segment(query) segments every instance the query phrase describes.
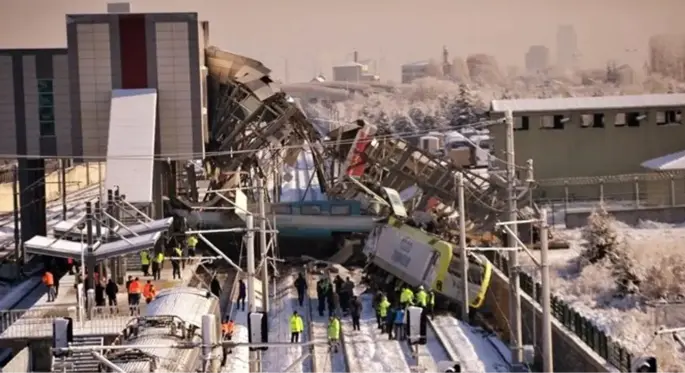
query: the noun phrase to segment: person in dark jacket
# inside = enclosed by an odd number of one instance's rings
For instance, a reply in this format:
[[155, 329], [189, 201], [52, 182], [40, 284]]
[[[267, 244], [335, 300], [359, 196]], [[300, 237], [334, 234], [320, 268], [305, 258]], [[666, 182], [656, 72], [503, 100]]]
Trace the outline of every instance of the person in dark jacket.
[[119, 289], [118, 288], [117, 284], [110, 278], [105, 288], [105, 293], [107, 297], [108, 301], [108, 305], [113, 308], [111, 308], [112, 314], [117, 308], [117, 294]]
[[243, 311], [245, 311], [245, 301], [247, 293], [247, 291], [245, 282], [241, 279], [239, 282], [239, 291], [237, 307]]
[[101, 281], [97, 281], [94, 291], [95, 293], [95, 302], [97, 307], [101, 307], [105, 306], [105, 287], [103, 286]]
[[303, 305], [304, 298], [307, 288], [307, 284], [305, 279], [302, 273], [300, 273], [294, 284], [297, 291], [298, 297], [298, 302], [300, 307], [304, 306]]
[[354, 294], [354, 284], [350, 278], [351, 277], [347, 277], [346, 282], [342, 285], [340, 301], [342, 310], [344, 314], [348, 313], [350, 307], [350, 303]]
[[343, 288], [344, 282], [344, 281], [340, 275], [337, 275], [334, 280], [335, 290], [336, 293], [340, 294]]
[[329, 285], [324, 279], [320, 279], [317, 283], [317, 290], [318, 310], [319, 316], [323, 317], [324, 315], [325, 306], [326, 300], [327, 286]]
[[353, 330], [360, 331], [360, 318], [362, 310], [362, 302], [357, 296], [353, 296], [350, 305], [350, 312], [352, 319], [353, 326]]
[[216, 297], [220, 297], [221, 291], [221, 286], [216, 276], [214, 276], [210, 284], [210, 290]]
[[392, 305], [394, 306], [388, 310], [385, 321], [386, 325], [385, 329], [388, 331], [389, 339], [392, 340], [394, 339], [393, 334], [394, 328], [395, 314], [397, 310], [398, 307], [396, 305]]
[[337, 293], [333, 292], [332, 292], [329, 298], [329, 317], [332, 316], [337, 316], [338, 314], [340, 303], [340, 297]]
[[326, 292], [326, 296], [327, 306], [329, 310], [329, 316], [332, 315], [332, 314], [335, 309], [335, 298], [337, 294], [336, 293], [333, 286], [329, 285]]

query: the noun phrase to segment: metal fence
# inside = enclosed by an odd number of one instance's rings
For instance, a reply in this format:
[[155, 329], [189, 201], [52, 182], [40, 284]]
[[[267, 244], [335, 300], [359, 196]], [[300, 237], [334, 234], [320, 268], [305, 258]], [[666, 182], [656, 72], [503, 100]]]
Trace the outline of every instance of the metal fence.
[[542, 201], [552, 201], [569, 205], [586, 201], [604, 202], [608, 203], [617, 202], [629, 203], [633, 207], [660, 206], [673, 206], [685, 204], [685, 172], [666, 172], [585, 177], [564, 178], [540, 180], [534, 194], [534, 199]]
[[[594, 325], [592, 321], [584, 317], [572, 307], [556, 296], [552, 295], [551, 299], [552, 315], [569, 330], [576, 335], [588, 346], [613, 366], [624, 372], [630, 372], [633, 354], [618, 341], [611, 338]], [[520, 280], [521, 290], [531, 297], [536, 302], [541, 303], [542, 287], [541, 283], [535, 281], [531, 275], [523, 272], [519, 274]], [[497, 252], [486, 252], [493, 265], [505, 274], [509, 274], [508, 260], [504, 255]]]

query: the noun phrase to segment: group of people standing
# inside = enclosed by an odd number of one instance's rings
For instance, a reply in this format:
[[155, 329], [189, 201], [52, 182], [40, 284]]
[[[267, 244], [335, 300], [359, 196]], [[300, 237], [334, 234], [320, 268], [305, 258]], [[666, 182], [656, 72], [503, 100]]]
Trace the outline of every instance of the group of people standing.
[[405, 285], [404, 287], [396, 288], [390, 301], [384, 292], [378, 291], [374, 297], [373, 306], [376, 312], [376, 317], [378, 329], [383, 333], [388, 333], [389, 339], [393, 339], [404, 340], [408, 337], [406, 327], [407, 314], [406, 309], [410, 306], [417, 306], [426, 309], [432, 316], [435, 303], [435, 295], [433, 290], [425, 291], [423, 286], [419, 286], [416, 293], [409, 287]]

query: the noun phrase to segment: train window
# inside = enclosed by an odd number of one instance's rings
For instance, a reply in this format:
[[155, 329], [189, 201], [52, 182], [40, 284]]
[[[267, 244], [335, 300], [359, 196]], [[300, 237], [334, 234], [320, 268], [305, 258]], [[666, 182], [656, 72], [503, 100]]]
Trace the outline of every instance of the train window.
[[615, 115], [614, 126], [618, 127], [623, 126], [626, 124], [626, 117], [624, 113], [618, 113]]
[[320, 206], [316, 205], [304, 205], [306, 206], [301, 206], [300, 211], [301, 215], [319, 215], [321, 214], [321, 210]]
[[604, 114], [600, 113], [595, 113], [597, 114], [593, 114], [593, 122], [592, 127], [595, 128], [604, 128]]
[[285, 215], [289, 215], [292, 213], [291, 208], [291, 206], [287, 205], [273, 205], [272, 208], [273, 213], [278, 214]]
[[564, 129], [564, 124], [568, 122], [570, 118], [563, 115], [557, 115], [553, 116], [553, 129]]
[[331, 205], [330, 212], [331, 215], [349, 215], [351, 214], [351, 210], [349, 205]]
[[554, 117], [552, 116], [542, 116], [541, 119], [542, 124], [541, 128], [549, 129], [554, 128]]

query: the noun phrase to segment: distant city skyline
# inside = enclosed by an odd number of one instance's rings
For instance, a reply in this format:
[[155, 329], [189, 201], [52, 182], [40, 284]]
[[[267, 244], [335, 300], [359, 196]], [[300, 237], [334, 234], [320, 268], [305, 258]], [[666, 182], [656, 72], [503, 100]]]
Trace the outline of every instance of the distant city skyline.
[[[383, 78], [400, 81], [401, 64], [433, 58], [439, 61], [443, 44], [454, 58], [483, 53], [494, 55], [503, 71], [509, 66], [523, 66], [522, 55], [530, 45], [545, 45], [554, 50], [557, 26], [573, 24], [577, 37], [577, 44], [582, 47], [581, 67], [601, 67], [611, 58], [640, 67], [647, 58], [648, 37], [656, 34], [685, 32], [685, 23], [679, 21], [685, 10], [685, 0], [658, 0], [658, 6], [639, 0], [605, 0], [600, 2], [554, 1], [539, 0], [459, 2], [452, 0], [432, 0], [428, 8], [410, 0], [345, 1], [293, 0], [286, 2], [255, 0], [244, 2], [209, 0], [190, 2], [186, 0], [130, 0], [133, 12], [164, 12], [197, 11], [201, 19], [210, 21], [211, 43], [227, 50], [260, 60], [273, 71], [274, 78], [283, 80], [286, 75], [286, 61], [289, 81], [307, 81], [317, 74], [332, 75], [332, 66], [349, 61], [351, 51], [357, 50], [361, 58], [377, 60], [379, 73]], [[107, 0], [7, 0], [0, 18], [0, 48], [57, 48], [66, 46], [65, 13], [105, 13]]]

